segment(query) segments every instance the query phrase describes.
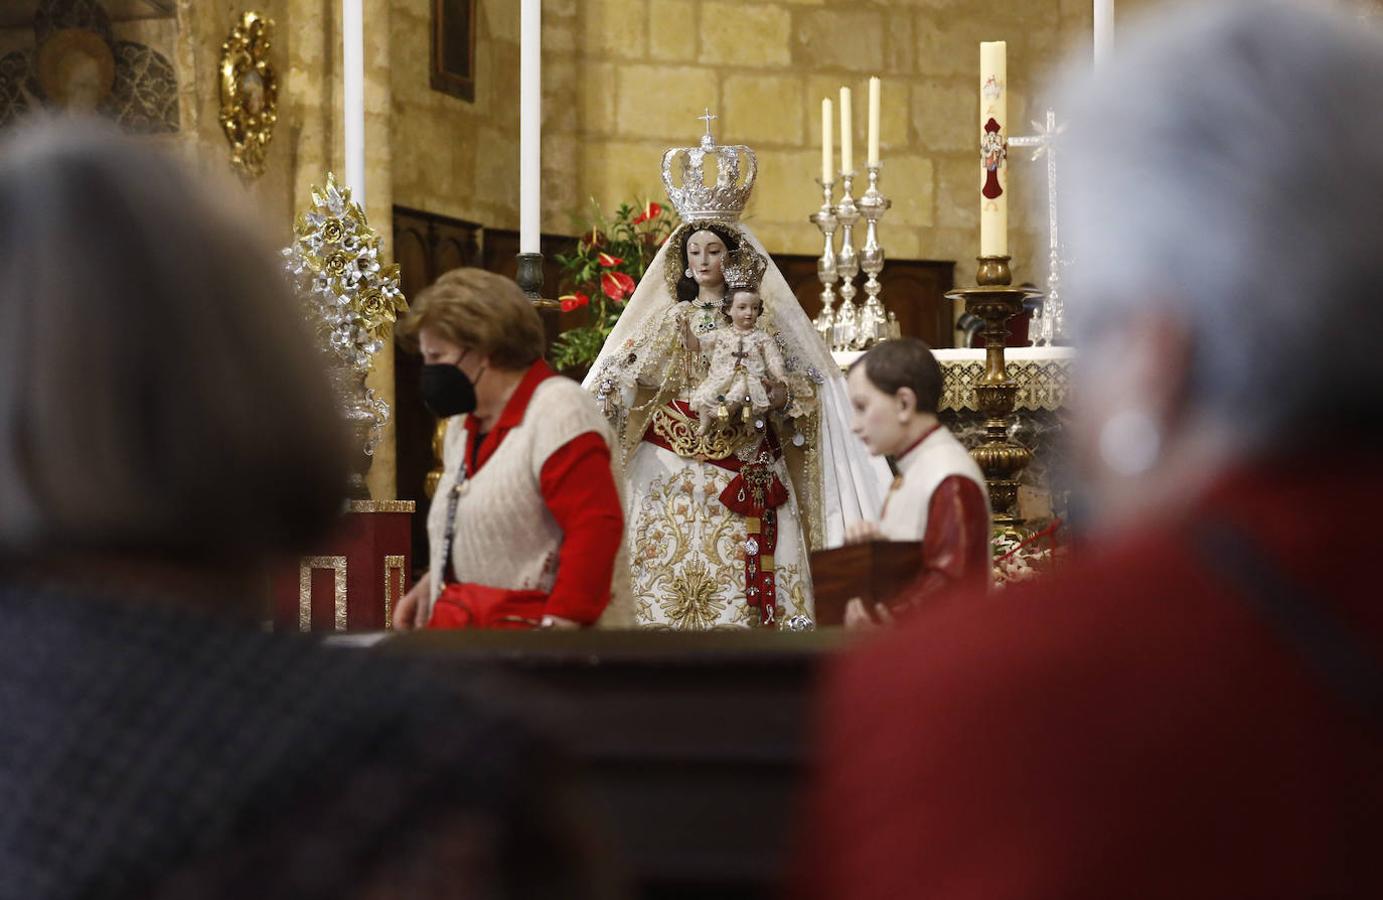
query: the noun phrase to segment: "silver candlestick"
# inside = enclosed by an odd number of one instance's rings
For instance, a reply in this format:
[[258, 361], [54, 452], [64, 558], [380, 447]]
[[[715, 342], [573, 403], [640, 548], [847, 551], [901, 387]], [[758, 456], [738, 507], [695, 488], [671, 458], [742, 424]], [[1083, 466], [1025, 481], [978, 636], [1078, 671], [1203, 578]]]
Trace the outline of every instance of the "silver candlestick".
[[823, 287], [821, 293], [821, 309], [813, 324], [829, 347], [833, 345], [836, 322], [834, 306], [835, 300], [835, 283], [838, 277], [836, 255], [834, 249], [834, 236], [837, 224], [836, 212], [831, 204], [834, 182], [817, 179], [817, 183], [822, 187], [823, 203], [819, 210], [808, 218], [821, 230], [824, 240], [823, 252], [817, 263], [818, 278]]
[[859, 259], [853, 246], [853, 228], [861, 215], [851, 192], [855, 172], [840, 172], [842, 184], [842, 197], [836, 208], [836, 218], [842, 229], [842, 245], [837, 257], [836, 268], [841, 280], [840, 292], [841, 302], [836, 315], [835, 339], [832, 345], [838, 349], [849, 349], [855, 341], [859, 323], [859, 307], [852, 301], [858, 290], [852, 282], [859, 270]]
[[1058, 168], [1056, 149], [1057, 141], [1065, 126], [1058, 123], [1055, 112], [1048, 108], [1043, 122], [1032, 121], [1035, 135], [1009, 137], [1009, 147], [1033, 147], [1032, 161], [1036, 161], [1045, 155], [1048, 197], [1049, 241], [1048, 281], [1045, 300], [1033, 319], [1036, 326], [1035, 345], [1053, 345], [1063, 340], [1064, 314], [1061, 292], [1061, 277], [1065, 262], [1062, 257], [1058, 218], [1057, 180]]
[[861, 254], [861, 267], [867, 276], [864, 288], [867, 298], [858, 316], [854, 345], [858, 349], [864, 349], [891, 336], [888, 316], [878, 296], [882, 288], [878, 276], [885, 264], [885, 252], [878, 240], [878, 221], [891, 206], [891, 201], [883, 196], [878, 189], [881, 165], [867, 166], [868, 188], [856, 205], [866, 220], [866, 235]]

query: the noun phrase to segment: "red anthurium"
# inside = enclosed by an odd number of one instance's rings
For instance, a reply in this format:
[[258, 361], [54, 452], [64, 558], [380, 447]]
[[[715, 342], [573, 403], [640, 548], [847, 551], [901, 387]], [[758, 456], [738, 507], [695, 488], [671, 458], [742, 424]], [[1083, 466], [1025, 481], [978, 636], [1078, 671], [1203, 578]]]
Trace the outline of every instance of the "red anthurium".
[[615, 301], [621, 301], [634, 291], [636, 285], [632, 277], [625, 273], [619, 272], [606, 272], [601, 275], [601, 290], [606, 296]]
[[604, 252], [599, 252], [598, 257], [600, 265], [607, 268], [612, 268], [623, 263], [623, 259]]
[[572, 294], [562, 295], [559, 299], [561, 306], [562, 312], [569, 312], [589, 304], [589, 297], [583, 293], [577, 292]]
[[605, 241], [604, 235], [594, 226], [588, 234], [583, 235], [582, 241], [588, 246], [592, 248], [597, 248], [604, 245]]
[[637, 217], [632, 220], [633, 225], [641, 224], [657, 217], [661, 214], [662, 210], [661, 206], [654, 202], [648, 201], [643, 210]]

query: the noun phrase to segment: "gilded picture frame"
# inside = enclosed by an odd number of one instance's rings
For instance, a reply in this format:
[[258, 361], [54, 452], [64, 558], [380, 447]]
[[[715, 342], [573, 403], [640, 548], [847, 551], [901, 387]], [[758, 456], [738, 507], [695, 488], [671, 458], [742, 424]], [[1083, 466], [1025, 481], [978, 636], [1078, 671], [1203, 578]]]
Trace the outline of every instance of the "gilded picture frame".
[[250, 11], [243, 14], [222, 46], [220, 66], [220, 121], [231, 148], [231, 161], [245, 177], [256, 178], [264, 173], [268, 146], [272, 138], [277, 120], [277, 78], [275, 69], [269, 59], [273, 21], [256, 12]]

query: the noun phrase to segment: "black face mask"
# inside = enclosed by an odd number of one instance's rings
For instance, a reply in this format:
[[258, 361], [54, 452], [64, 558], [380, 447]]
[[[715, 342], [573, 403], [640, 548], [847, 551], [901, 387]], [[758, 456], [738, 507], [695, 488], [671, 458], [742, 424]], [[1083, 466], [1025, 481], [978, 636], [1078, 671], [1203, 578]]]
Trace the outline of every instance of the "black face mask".
[[420, 391], [425, 404], [439, 419], [475, 411], [477, 404], [475, 386], [469, 377], [454, 364], [450, 363], [424, 364], [421, 371]]

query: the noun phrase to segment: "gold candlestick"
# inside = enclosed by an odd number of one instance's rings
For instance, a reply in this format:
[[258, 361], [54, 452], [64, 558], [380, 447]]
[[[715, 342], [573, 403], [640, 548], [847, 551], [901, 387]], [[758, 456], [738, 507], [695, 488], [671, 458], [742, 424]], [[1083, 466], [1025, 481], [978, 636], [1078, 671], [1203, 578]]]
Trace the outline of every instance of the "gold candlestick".
[[945, 295], [948, 299], [965, 302], [965, 311], [980, 318], [985, 323], [981, 333], [985, 341], [986, 357], [985, 373], [975, 387], [979, 407], [986, 417], [984, 440], [970, 453], [985, 474], [995, 527], [1021, 538], [1025, 533], [1017, 502], [1020, 474], [1033, 458], [1029, 449], [1008, 439], [1010, 427], [1017, 422], [1014, 413], [1018, 385], [1008, 377], [1005, 350], [1009, 321], [1022, 313], [1024, 300], [1041, 294], [1037, 290], [1012, 287], [1008, 256], [979, 257], [976, 287], [953, 290]]

